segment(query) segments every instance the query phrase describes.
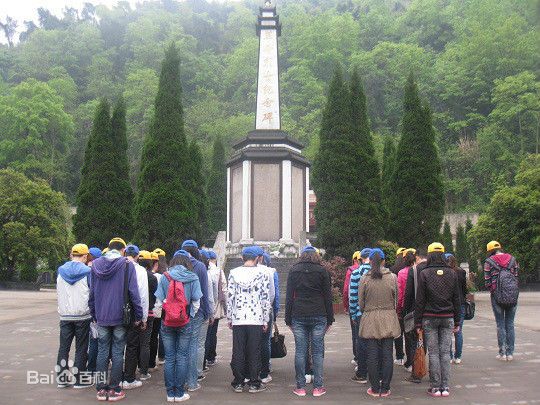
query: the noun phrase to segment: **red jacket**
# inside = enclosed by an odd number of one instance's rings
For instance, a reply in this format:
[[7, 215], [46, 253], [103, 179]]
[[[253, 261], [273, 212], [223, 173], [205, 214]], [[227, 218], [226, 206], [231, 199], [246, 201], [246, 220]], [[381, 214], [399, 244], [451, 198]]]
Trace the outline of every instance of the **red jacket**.
[[355, 264], [347, 268], [347, 272], [345, 278], [342, 295], [342, 300], [344, 308], [344, 309], [347, 313], [349, 310], [349, 294], [350, 280], [352, 272], [359, 267], [358, 263]]

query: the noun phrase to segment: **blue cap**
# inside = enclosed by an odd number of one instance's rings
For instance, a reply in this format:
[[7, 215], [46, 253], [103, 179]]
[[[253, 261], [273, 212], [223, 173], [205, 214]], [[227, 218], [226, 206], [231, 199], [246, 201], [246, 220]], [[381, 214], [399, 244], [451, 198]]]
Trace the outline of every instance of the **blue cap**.
[[307, 246], [302, 249], [301, 253], [312, 252], [316, 252], [318, 251], [314, 248], [316, 247], [311, 246]]
[[91, 247], [89, 250], [89, 252], [95, 259], [101, 257], [102, 255], [101, 249], [100, 249], [96, 247]]
[[257, 252], [257, 256], [263, 256], [265, 252], [264, 249], [263, 249], [259, 246], [254, 246], [254, 248], [255, 248]]
[[244, 257], [253, 259], [259, 256], [259, 250], [260, 248], [256, 246], [248, 246], [250, 247], [245, 247], [242, 251], [242, 256]]
[[444, 259], [447, 260], [451, 257], [455, 256], [451, 253], [445, 253], [444, 255]]
[[209, 252], [208, 250], [203, 249], [199, 251], [201, 255], [205, 257], [206, 259], [210, 259]]
[[207, 250], [209, 251], [206, 251], [208, 255], [209, 260], [213, 260], [217, 259], [217, 254], [213, 251]]
[[365, 248], [361, 250], [360, 254], [361, 258], [369, 258], [370, 254], [372, 250], [371, 248]]
[[180, 249], [175, 252], [173, 256], [184, 255], [182, 256], [190, 257], [190, 255], [187, 251]]
[[139, 254], [139, 248], [135, 245], [131, 244], [127, 246], [125, 250], [125, 254], [128, 256], [135, 256]]
[[198, 249], [198, 245], [196, 241], [192, 240], [186, 240], [182, 243], [181, 247], [182, 249], [186, 247], [194, 247]]
[[385, 255], [383, 250], [379, 248], [373, 248], [370, 253], [369, 255], [369, 259], [371, 259], [373, 258], [375, 254], [379, 254], [382, 260], [386, 259], [385, 258]]
[[269, 266], [271, 265], [271, 259], [270, 255], [266, 252], [265, 251], [263, 255], [264, 261], [264, 265]]

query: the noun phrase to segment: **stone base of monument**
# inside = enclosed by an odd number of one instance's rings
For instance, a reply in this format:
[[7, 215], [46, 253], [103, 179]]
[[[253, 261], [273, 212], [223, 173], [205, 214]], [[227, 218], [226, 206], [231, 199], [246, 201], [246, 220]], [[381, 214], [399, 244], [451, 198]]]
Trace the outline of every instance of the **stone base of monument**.
[[226, 248], [226, 253], [227, 257], [241, 257], [241, 252], [244, 247], [256, 245], [260, 246], [274, 258], [295, 258], [299, 256], [300, 248], [300, 244], [295, 242], [294, 240], [283, 240], [283, 239], [278, 242], [272, 241], [265, 241], [243, 240], [237, 243], [227, 243]]

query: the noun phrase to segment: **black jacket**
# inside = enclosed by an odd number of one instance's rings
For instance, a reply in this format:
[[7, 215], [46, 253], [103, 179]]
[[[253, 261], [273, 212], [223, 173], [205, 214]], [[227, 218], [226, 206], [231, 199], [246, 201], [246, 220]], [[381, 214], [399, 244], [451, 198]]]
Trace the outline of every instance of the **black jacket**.
[[[413, 312], [415, 308], [415, 293], [414, 272], [412, 266], [409, 272], [406, 285], [403, 308], [402, 313], [404, 317], [407, 313]], [[416, 266], [417, 270], [417, 278], [421, 271], [423, 271], [426, 267], [426, 261], [420, 263]]]
[[315, 316], [325, 316], [327, 319], [327, 324], [330, 325], [334, 322], [334, 317], [332, 301], [331, 280], [329, 273], [319, 264], [308, 262], [298, 262], [290, 270], [287, 281], [286, 298], [285, 321], [287, 325], [292, 325], [292, 317]]
[[466, 271], [461, 268], [457, 268], [457, 272], [458, 282], [460, 293], [460, 297], [461, 305], [465, 305], [466, 299], [468, 293], [467, 280]]
[[157, 277], [151, 272], [152, 271], [147, 270], [148, 283], [149, 291], [149, 311], [152, 311], [155, 305], [156, 300], [155, 293], [157, 289], [158, 283]]
[[422, 324], [423, 317], [443, 317], [448, 318], [453, 317], [456, 325], [460, 322], [460, 309], [461, 303], [458, 279], [456, 272], [450, 267], [433, 265], [435, 266], [428, 266], [418, 274], [418, 284], [415, 311], [415, 323], [419, 328]]

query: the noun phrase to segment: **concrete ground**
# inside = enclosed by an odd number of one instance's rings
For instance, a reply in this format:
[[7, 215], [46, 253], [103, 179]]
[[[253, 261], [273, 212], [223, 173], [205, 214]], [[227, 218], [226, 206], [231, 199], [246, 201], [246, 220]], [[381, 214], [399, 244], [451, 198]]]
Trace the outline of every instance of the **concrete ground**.
[[[540, 386], [538, 376], [540, 369], [540, 293], [523, 293], [516, 319], [516, 347], [515, 362], [502, 364], [494, 358], [497, 352], [495, 330], [488, 295], [477, 294], [477, 317], [465, 323], [463, 364], [452, 367], [452, 397], [445, 399], [433, 399], [426, 396], [427, 382], [415, 386], [402, 380], [407, 374], [402, 367], [395, 366], [392, 384], [392, 397], [385, 399], [373, 399], [365, 393], [367, 387], [349, 381], [352, 374], [350, 332], [347, 317], [340, 315], [326, 338], [325, 379], [328, 394], [321, 398], [297, 398], [291, 392], [294, 387], [294, 344], [290, 331], [280, 322], [281, 330], [285, 333], [289, 354], [286, 358], [273, 361], [273, 380], [267, 392], [256, 394], [234, 394], [230, 388], [231, 372], [228, 364], [231, 351], [231, 333], [223, 324], [219, 332], [218, 363], [203, 382], [203, 388], [194, 394], [188, 404], [246, 404], [256, 402], [261, 405], [283, 403], [300, 404], [306, 401], [317, 401], [326, 404], [366, 403], [383, 404], [429, 404], [440, 401], [450, 404], [524, 404], [540, 404]], [[27, 372], [33, 370], [50, 376], [55, 364], [58, 341], [58, 320], [56, 312], [56, 296], [54, 291], [30, 292], [0, 291], [0, 326], [2, 333], [0, 344], [0, 404], [7, 405], [29, 403], [68, 404], [96, 404], [95, 389], [74, 390], [70, 389], [58, 390], [55, 385], [27, 385]], [[162, 370], [160, 369], [139, 389], [127, 392], [126, 403], [141, 404], [166, 404]]]

